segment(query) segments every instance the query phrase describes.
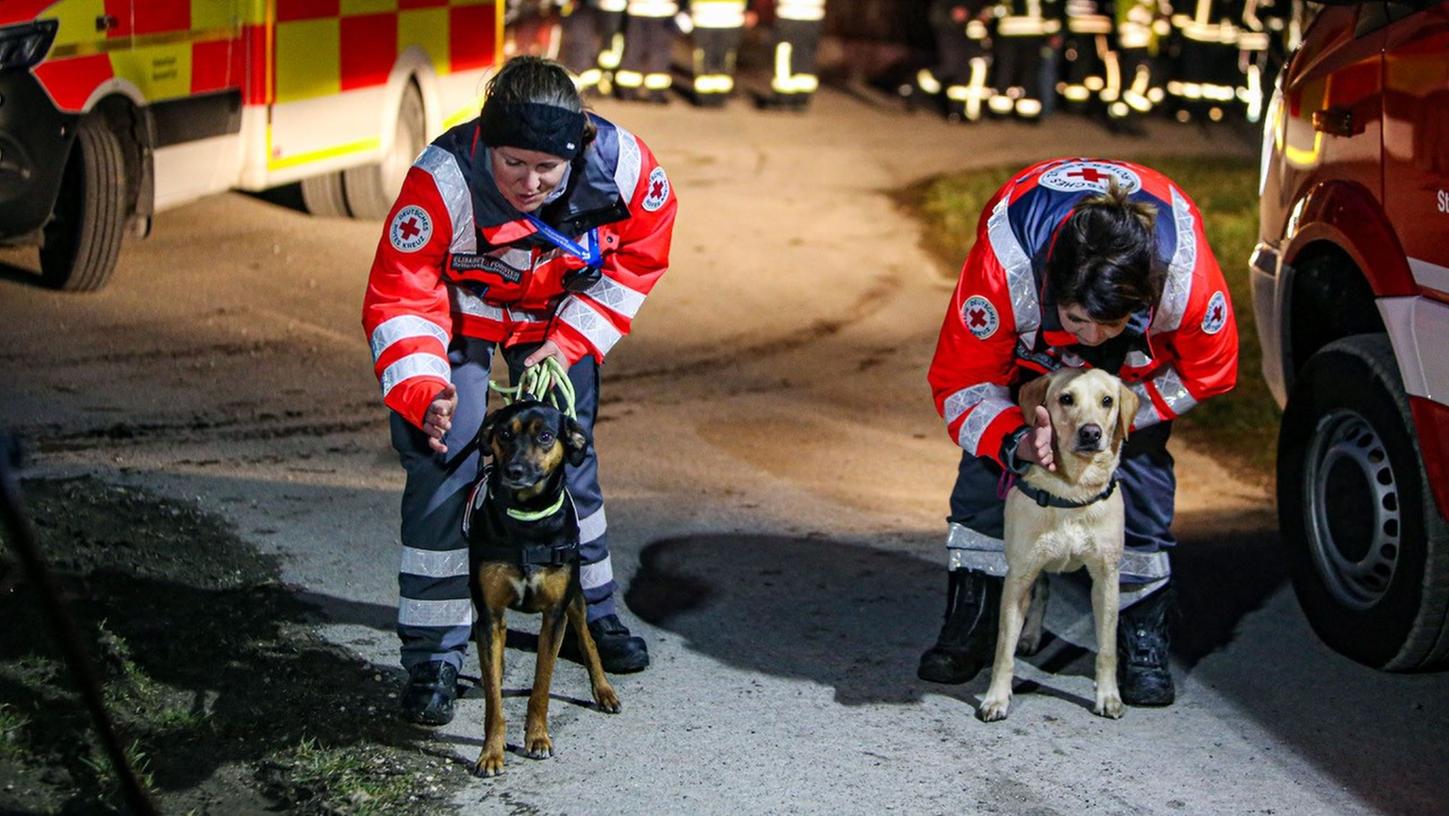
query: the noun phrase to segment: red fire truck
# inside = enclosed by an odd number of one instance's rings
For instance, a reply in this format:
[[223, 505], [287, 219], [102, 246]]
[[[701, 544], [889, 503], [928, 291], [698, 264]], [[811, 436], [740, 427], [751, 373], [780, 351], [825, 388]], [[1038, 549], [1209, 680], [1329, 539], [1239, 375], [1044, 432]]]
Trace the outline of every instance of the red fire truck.
[[113, 270], [123, 233], [148, 234], [154, 212], [230, 188], [259, 190], [300, 180], [304, 202], [315, 215], [383, 217], [409, 165], [432, 137], [477, 113], [483, 80], [503, 49], [503, 0], [0, 0], [0, 242], [38, 244], [42, 278], [57, 289], [92, 290], [103, 286]]
[[1449, 352], [1438, 344], [1449, 342], [1449, 1], [1390, 0], [1328, 5], [1316, 16], [1284, 69], [1266, 119], [1259, 242], [1251, 263], [1254, 303], [1268, 384], [1285, 408], [1280, 431], [1278, 494], [1280, 525], [1295, 590], [1313, 628], [1327, 644], [1362, 662], [1394, 671], [1443, 666], [1449, 659]]

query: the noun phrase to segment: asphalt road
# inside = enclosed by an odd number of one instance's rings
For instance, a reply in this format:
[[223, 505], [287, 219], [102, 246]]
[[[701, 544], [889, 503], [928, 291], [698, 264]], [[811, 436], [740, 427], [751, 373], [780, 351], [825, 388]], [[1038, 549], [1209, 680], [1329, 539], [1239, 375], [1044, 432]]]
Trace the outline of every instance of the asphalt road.
[[[1165, 710], [1134, 709], [1115, 723], [1091, 715], [1091, 656], [1062, 639], [1019, 667], [1019, 691], [1009, 720], [986, 726], [971, 716], [987, 678], [956, 688], [916, 680], [916, 655], [934, 639], [944, 598], [943, 519], [957, 455], [931, 407], [923, 375], [951, 286], [941, 265], [919, 249], [920, 229], [893, 204], [893, 191], [936, 172], [1070, 154], [1252, 153], [1243, 138], [1158, 124], [1146, 141], [1121, 141], [1080, 120], [961, 127], [899, 112], [868, 93], [824, 92], [809, 115], [598, 105], [649, 142], [664, 163], [682, 201], [672, 269], [607, 364], [599, 436], [616, 572], [627, 589], [627, 621], [648, 638], [655, 663], [646, 673], [615, 678], [625, 712], [612, 718], [574, 703], [589, 697], [584, 670], [568, 663], [554, 677], [554, 760], [536, 763], [511, 753], [503, 777], [471, 786], [458, 803], [469, 812], [603, 813], [1432, 814], [1449, 810], [1449, 675], [1386, 676], [1343, 661], [1314, 640], [1285, 581], [1264, 486], [1239, 482], [1201, 453], [1178, 446], [1184, 635], [1175, 648], [1180, 702]], [[231, 520], [249, 541], [286, 557], [287, 577], [328, 615], [327, 634], [383, 667], [395, 665], [396, 516], [401, 484], [358, 316], [378, 224], [314, 219], [254, 196], [227, 193], [160, 215], [153, 239], [128, 245], [111, 287], [95, 295], [62, 295], [33, 286], [31, 254], [0, 252], [0, 421], [32, 440], [36, 473], [88, 472], [193, 500]], [[438, 740], [470, 761], [481, 747], [482, 698], [473, 691]], [[525, 689], [531, 677], [531, 653], [509, 650], [506, 688]], [[521, 741], [524, 697], [507, 698], [511, 743]]]

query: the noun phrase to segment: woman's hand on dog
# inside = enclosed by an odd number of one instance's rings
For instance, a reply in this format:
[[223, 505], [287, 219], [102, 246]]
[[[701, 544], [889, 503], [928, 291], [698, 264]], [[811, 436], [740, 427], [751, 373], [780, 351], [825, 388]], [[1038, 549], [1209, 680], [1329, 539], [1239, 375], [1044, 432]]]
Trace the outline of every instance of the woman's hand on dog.
[[447, 453], [447, 447], [442, 440], [445, 434], [451, 428], [451, 420], [457, 405], [457, 392], [455, 386], [449, 383], [436, 396], [425, 414], [422, 430], [427, 434], [430, 447], [436, 452], [442, 454]]
[[1034, 423], [1025, 436], [1019, 440], [1015, 454], [1018, 460], [1034, 463], [1053, 471], [1055, 470], [1053, 447], [1054, 434], [1049, 413], [1046, 407], [1038, 405], [1035, 410]]

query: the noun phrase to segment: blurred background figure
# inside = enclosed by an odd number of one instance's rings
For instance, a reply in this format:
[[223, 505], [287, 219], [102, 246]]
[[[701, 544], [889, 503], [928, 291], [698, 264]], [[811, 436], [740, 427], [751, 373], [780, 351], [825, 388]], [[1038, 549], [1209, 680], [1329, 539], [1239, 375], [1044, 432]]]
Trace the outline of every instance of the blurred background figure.
[[673, 0], [628, 0], [626, 11], [627, 18], [622, 61], [614, 79], [615, 93], [621, 99], [633, 99], [662, 104], [668, 102], [667, 92], [672, 85], [671, 63], [674, 44], [679, 32], [674, 19], [679, 12], [678, 3]]
[[1096, 113], [1104, 110], [1121, 96], [1121, 74], [1118, 56], [1112, 47], [1113, 19], [1106, 11], [1109, 0], [1065, 0], [1065, 20], [1060, 75], [1055, 87], [1069, 110], [1078, 113]]
[[1174, 76], [1166, 83], [1166, 90], [1173, 103], [1176, 117], [1181, 123], [1204, 117], [1213, 122], [1221, 121], [1237, 97], [1238, 29], [1232, 0], [1185, 0], [1189, 5], [1174, 9], [1171, 22], [1177, 46]]
[[600, 42], [600, 48], [597, 59], [600, 75], [598, 89], [601, 94], [608, 95], [613, 94], [615, 77], [621, 65], [625, 42], [625, 29], [628, 0], [586, 0], [598, 9], [597, 29]]
[[1235, 94], [1243, 106], [1246, 120], [1254, 124], [1261, 119], [1265, 103], [1265, 86], [1273, 82], [1280, 66], [1292, 11], [1289, 0], [1244, 0], [1238, 28], [1238, 74], [1240, 81]]
[[804, 110], [819, 85], [816, 65], [818, 49], [825, 12], [825, 0], [776, 0], [773, 34], [774, 69], [771, 85], [772, 95], [766, 103], [797, 110]]
[[690, 0], [687, 4], [693, 33], [693, 98], [696, 104], [708, 107], [721, 107], [734, 89], [738, 54], [744, 30], [747, 25], [747, 0]]
[[562, 19], [560, 25], [561, 42], [558, 59], [569, 71], [581, 95], [586, 95], [596, 92], [604, 74], [598, 63], [601, 45], [600, 29], [601, 13], [599, 8], [587, 0], [556, 0]]
[[1170, 31], [1169, 19], [1171, 11], [1164, 0], [1118, 0], [1116, 8], [1116, 42], [1122, 85], [1120, 98], [1108, 103], [1107, 110], [1112, 122], [1121, 128], [1136, 132], [1142, 118], [1151, 113], [1164, 99], [1161, 54]]
[[998, 18], [995, 35], [992, 42], [994, 87], [996, 91], [989, 104], [991, 112], [1000, 116], [1015, 116], [1023, 121], [1039, 122], [1043, 114], [1043, 51], [1049, 48], [1053, 39], [1061, 30], [1062, 9], [1059, 0], [1002, 0], [996, 11]]
[[915, 107], [918, 98], [944, 98], [944, 111], [948, 120], [972, 122], [979, 121], [993, 92], [987, 84], [990, 60], [990, 42], [986, 19], [990, 10], [984, 0], [932, 0], [928, 12], [928, 21], [935, 41], [937, 60], [934, 67], [922, 67], [915, 76], [914, 83], [903, 86], [902, 93], [907, 96], [908, 106]]

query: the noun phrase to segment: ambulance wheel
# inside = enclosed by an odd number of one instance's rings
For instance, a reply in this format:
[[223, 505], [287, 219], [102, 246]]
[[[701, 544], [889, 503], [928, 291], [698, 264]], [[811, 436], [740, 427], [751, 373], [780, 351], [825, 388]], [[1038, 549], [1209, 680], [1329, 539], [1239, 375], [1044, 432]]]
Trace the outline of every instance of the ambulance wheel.
[[426, 128], [422, 98], [416, 86], [410, 82], [405, 88], [399, 104], [394, 136], [391, 147], [379, 163], [345, 170], [343, 186], [349, 211], [353, 218], [379, 220], [385, 218], [395, 202], [407, 172], [426, 145]]
[[1449, 652], [1449, 529], [1438, 511], [1416, 441], [1410, 408], [1390, 342], [1384, 334], [1345, 337], [1324, 347], [1310, 358], [1293, 388], [1281, 423], [1277, 472], [1280, 529], [1296, 594], [1312, 628], [1328, 646], [1361, 663], [1391, 671], [1427, 669], [1443, 664]]
[[300, 185], [303, 203], [309, 213], [314, 216], [328, 218], [344, 218], [350, 216], [344, 194], [343, 173], [339, 171], [302, 179]]
[[99, 119], [86, 119], [78, 124], [75, 141], [63, 172], [61, 190], [50, 219], [43, 229], [40, 262], [42, 281], [50, 287], [68, 291], [94, 291], [103, 287], [114, 272], [125, 227], [127, 189], [123, 149], [117, 136]]

